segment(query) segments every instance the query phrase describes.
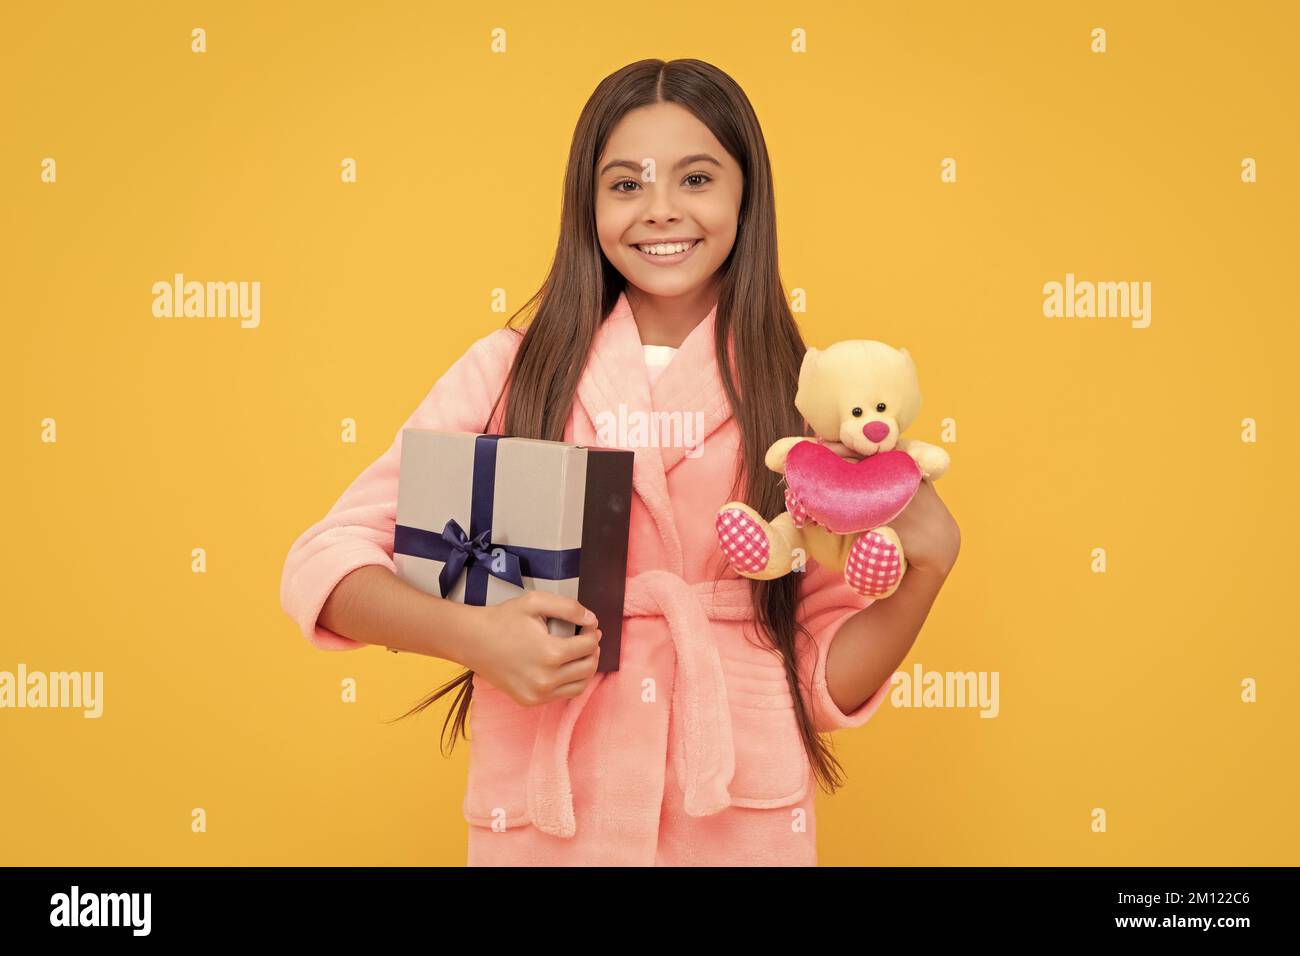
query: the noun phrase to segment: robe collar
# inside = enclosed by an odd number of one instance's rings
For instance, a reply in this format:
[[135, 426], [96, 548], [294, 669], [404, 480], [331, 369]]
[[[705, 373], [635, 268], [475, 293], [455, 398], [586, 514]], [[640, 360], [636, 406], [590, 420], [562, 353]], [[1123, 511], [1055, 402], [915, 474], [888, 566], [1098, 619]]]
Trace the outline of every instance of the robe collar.
[[[598, 329], [576, 393], [590, 423], [581, 436], [575, 431], [575, 441], [595, 442], [597, 417], [603, 413], [619, 420], [621, 404], [627, 413], [640, 413], [646, 422], [655, 422], [650, 412], [680, 412], [684, 417], [702, 413], [702, 427], [691, 438], [701, 444], [733, 415], [719, 372], [714, 347], [717, 304], [698, 325], [690, 332], [652, 387], [639, 332], [625, 290]], [[670, 444], [634, 449], [633, 487], [655, 522], [668, 555], [668, 568], [680, 576], [683, 572], [682, 544], [674, 519], [667, 484], [667, 474], [686, 456], [687, 448]]]

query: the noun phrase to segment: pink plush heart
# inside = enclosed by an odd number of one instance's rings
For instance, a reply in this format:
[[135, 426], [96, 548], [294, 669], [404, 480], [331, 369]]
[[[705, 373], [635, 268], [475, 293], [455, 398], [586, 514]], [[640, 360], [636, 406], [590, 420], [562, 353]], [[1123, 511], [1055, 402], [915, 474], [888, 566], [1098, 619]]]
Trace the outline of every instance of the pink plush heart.
[[922, 479], [918, 466], [908, 454], [898, 449], [880, 453], [854, 462], [846, 460], [825, 446], [813, 441], [804, 441], [795, 445], [788, 454], [785, 471], [787, 485], [807, 513], [819, 524], [836, 534], [847, 534], [870, 530], [886, 524], [899, 514], [912, 499]]

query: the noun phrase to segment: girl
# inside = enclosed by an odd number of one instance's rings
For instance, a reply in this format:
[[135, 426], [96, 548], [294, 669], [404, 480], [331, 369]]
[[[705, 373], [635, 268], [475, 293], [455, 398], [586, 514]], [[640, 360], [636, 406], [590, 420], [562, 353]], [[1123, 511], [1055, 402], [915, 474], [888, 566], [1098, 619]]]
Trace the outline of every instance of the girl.
[[[720, 553], [713, 519], [720, 504], [738, 498], [766, 516], [784, 508], [781, 478], [763, 466], [765, 451], [777, 437], [808, 433], [793, 404], [804, 344], [787, 305], [778, 272], [773, 188], [766, 146], [750, 102], [731, 78], [706, 62], [685, 59], [637, 61], [602, 80], [580, 115], [568, 160], [558, 250], [525, 332], [507, 325], [472, 344], [401, 426], [493, 433], [604, 446], [634, 437], [634, 484], [620, 671], [595, 674], [600, 625], [576, 601], [532, 592], [493, 607], [463, 606], [417, 590], [395, 576], [392, 556], [401, 437], [356, 479], [326, 516], [299, 536], [286, 557], [281, 602], [315, 647], [338, 650], [376, 644], [456, 661], [468, 669], [413, 710], [417, 712], [458, 687], [451, 745], [469, 720], [474, 730], [464, 806], [470, 865], [815, 865], [814, 781], [833, 792], [842, 772], [822, 733], [864, 724], [878, 708], [958, 554], [958, 527], [927, 481], [894, 523], [911, 567], [896, 592], [878, 606], [849, 587], [842, 574], [816, 566], [769, 582], [740, 578]], [[688, 448], [635, 428], [610, 436], [608, 424], [678, 419], [699, 424]], [[583, 625], [573, 638], [548, 635], [547, 616]]]

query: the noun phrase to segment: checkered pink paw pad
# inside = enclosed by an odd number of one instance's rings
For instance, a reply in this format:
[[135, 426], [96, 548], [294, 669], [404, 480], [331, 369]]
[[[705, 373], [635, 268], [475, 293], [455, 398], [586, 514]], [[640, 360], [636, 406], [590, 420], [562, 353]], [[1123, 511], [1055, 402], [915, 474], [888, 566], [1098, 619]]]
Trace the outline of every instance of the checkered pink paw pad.
[[794, 525], [801, 528], [810, 523], [811, 518], [799, 502], [797, 497], [790, 488], [786, 488], [784, 494], [787, 511], [791, 514]]
[[864, 596], [877, 596], [890, 590], [901, 577], [901, 564], [898, 549], [888, 537], [872, 531], [861, 535], [851, 548], [847, 558], [844, 573], [846, 582], [858, 593]]
[[717, 514], [715, 522], [720, 548], [735, 570], [742, 572], [755, 573], [763, 570], [769, 562], [770, 550], [768, 539], [761, 526], [750, 518], [747, 514], [737, 509], [724, 509]]

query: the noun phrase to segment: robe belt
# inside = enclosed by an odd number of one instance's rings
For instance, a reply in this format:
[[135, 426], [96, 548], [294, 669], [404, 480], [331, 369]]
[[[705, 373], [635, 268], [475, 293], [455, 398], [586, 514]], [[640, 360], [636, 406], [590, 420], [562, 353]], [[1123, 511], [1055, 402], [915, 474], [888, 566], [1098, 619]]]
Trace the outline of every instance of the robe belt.
[[[735, 751], [724, 673], [709, 620], [750, 620], [754, 617], [749, 580], [734, 578], [690, 584], [668, 570], [650, 570], [627, 579], [623, 617], [662, 616], [666, 619], [676, 653], [669, 743], [685, 796], [685, 813], [699, 817], [716, 813], [732, 804], [728, 788], [735, 771]], [[533, 826], [557, 837], [572, 837], [576, 831], [568, 756], [573, 727], [592, 693], [607, 675], [597, 673], [578, 697], [544, 704], [528, 772], [528, 805]]]

